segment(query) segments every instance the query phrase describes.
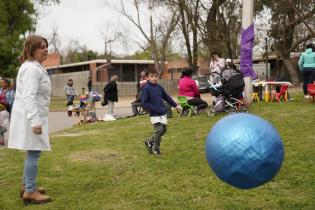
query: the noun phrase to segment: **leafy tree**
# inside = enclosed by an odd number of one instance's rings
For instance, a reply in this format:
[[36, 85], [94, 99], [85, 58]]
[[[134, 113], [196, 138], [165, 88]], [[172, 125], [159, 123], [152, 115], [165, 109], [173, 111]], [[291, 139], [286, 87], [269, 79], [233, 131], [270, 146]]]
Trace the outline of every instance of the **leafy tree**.
[[180, 14], [180, 19], [178, 23], [178, 27], [182, 34], [181, 38], [185, 44], [187, 53], [187, 61], [190, 67], [196, 67], [198, 57], [209, 57], [210, 53], [214, 51], [220, 51], [223, 56], [227, 56], [234, 59], [239, 53], [238, 39], [240, 30], [241, 18], [240, 1], [228, 0], [151, 0], [157, 5], [166, 5], [171, 8], [176, 8]]
[[[23, 42], [27, 34], [34, 32], [36, 21], [36, 12], [33, 1], [30, 0], [0, 0], [0, 65], [0, 76], [9, 77], [15, 76], [17, 72], [17, 68], [19, 64], [19, 56], [22, 50]], [[60, 0], [38, 0], [34, 2], [35, 2], [41, 5], [46, 5], [50, 3], [58, 3]]]
[[137, 51], [133, 54], [129, 56], [128, 56], [124, 58], [131, 59], [144, 60], [148, 60], [152, 59], [151, 52], [149, 50], [146, 50], [142, 51]]
[[315, 37], [314, 30], [313, 32], [311, 28], [307, 29], [310, 24], [314, 29], [315, 5], [315, 0], [297, 0], [293, 1], [289, 0], [261, 0], [257, 2], [257, 8], [261, 9], [265, 7], [269, 8], [271, 12], [271, 28], [269, 31], [270, 36], [273, 40], [273, 47], [278, 56], [282, 58], [283, 60], [284, 67], [283, 71], [287, 71], [289, 73], [291, 81], [296, 84], [300, 82], [299, 81], [298, 70], [295, 68], [290, 59], [290, 52], [296, 51], [303, 44]]

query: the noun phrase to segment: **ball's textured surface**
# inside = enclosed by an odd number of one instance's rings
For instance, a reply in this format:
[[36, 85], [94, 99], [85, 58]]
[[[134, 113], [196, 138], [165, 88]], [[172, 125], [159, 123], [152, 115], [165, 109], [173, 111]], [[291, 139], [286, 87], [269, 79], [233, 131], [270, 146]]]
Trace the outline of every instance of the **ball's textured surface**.
[[271, 180], [277, 173], [281, 167], [284, 156], [284, 150], [282, 141], [276, 129], [271, 124], [259, 117], [251, 114], [243, 113], [239, 113], [226, 116], [215, 124], [208, 135], [206, 143], [206, 154], [209, 165], [218, 177], [225, 182], [235, 187], [243, 189], [250, 189], [261, 185]]

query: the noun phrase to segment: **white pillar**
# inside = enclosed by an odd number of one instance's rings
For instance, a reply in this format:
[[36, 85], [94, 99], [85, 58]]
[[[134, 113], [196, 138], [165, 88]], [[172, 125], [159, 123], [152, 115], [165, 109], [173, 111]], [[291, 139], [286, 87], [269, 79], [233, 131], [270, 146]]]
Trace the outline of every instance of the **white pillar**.
[[251, 25], [253, 21], [253, 12], [254, 0], [243, 0], [242, 18], [242, 25], [243, 29], [245, 29]]
[[[254, 0], [243, 0], [242, 19], [242, 27], [244, 30], [248, 28], [253, 22], [253, 14]], [[249, 104], [248, 105], [252, 102], [251, 94], [252, 96], [252, 79], [249, 75], [249, 77], [244, 77], [245, 87], [245, 93], [244, 97], [245, 101]]]

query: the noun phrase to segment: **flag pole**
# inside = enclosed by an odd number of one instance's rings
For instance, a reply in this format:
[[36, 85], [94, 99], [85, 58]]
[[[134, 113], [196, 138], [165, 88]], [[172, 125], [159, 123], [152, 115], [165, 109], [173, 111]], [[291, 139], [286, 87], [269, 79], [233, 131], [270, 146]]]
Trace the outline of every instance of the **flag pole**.
[[253, 64], [252, 59], [253, 53], [254, 31], [253, 18], [254, 0], [243, 0], [242, 17], [242, 24], [241, 45], [241, 49], [240, 70], [243, 72], [245, 85], [244, 96], [245, 102], [249, 105], [251, 104], [252, 100], [252, 79], [256, 77], [256, 75], [254, 71], [253, 70]]

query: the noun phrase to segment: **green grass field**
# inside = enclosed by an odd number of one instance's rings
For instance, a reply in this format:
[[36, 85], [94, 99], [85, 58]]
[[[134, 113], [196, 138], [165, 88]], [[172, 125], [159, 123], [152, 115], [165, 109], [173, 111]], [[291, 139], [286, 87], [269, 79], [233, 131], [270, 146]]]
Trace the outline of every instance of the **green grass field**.
[[[50, 111], [59, 110], [65, 110], [67, 109], [66, 102], [67, 104], [67, 100], [65, 96], [63, 97], [51, 97], [50, 110]], [[77, 98], [76, 97], [74, 101], [77, 105], [79, 103], [79, 99]]]
[[218, 179], [211, 170], [207, 163], [205, 156], [205, 140], [210, 128], [226, 114], [220, 114], [212, 118], [204, 114], [188, 118], [175, 115], [169, 122], [167, 134], [163, 138], [161, 148], [162, 156], [158, 157], [148, 154], [142, 141], [154, 132], [147, 116], [130, 118], [109, 122], [104, 122], [84, 125], [55, 134], [51, 136], [52, 151], [43, 153], [39, 163], [39, 171], [38, 184], [46, 188], [54, 202], [37, 207], [33, 205], [24, 207], [18, 196], [24, 157], [23, 152], [0, 148], [0, 209], [71, 209], [75, 210], [82, 209], [233, 209], [265, 209], [269, 210], [280, 209], [315, 209], [315, 103], [305, 103], [301, 95], [294, 95], [295, 100], [287, 103], [254, 103], [249, 112], [260, 116], [272, 123], [278, 130], [283, 140], [285, 148], [285, 159], [279, 174], [270, 182], [260, 187], [250, 190], [240, 190], [227, 185]]

